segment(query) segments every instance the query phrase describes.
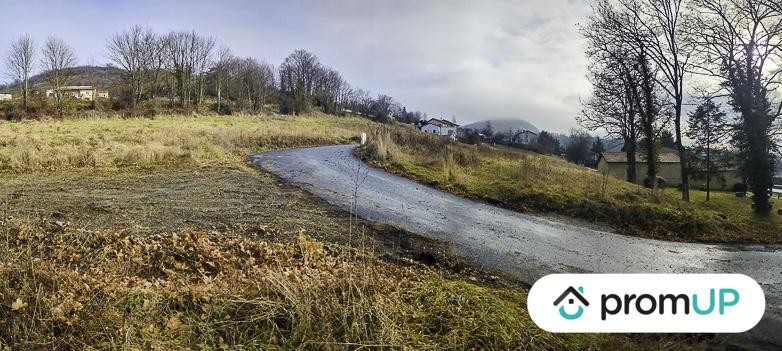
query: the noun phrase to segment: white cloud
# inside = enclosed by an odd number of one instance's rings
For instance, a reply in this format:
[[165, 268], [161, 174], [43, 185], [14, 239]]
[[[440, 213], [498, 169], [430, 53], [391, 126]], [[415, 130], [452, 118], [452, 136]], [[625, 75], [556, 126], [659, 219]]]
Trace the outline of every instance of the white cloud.
[[119, 4], [70, 2], [43, 3], [13, 2], [4, 5], [8, 13], [17, 13], [0, 24], [0, 55], [4, 55], [11, 38], [26, 31], [41, 39], [54, 32], [74, 45], [85, 63], [90, 56], [98, 62], [105, 61], [103, 45], [107, 36], [134, 23], [148, 25], [160, 31], [191, 28], [203, 33], [213, 35], [240, 55], [256, 57], [277, 64], [294, 49], [303, 48], [317, 53], [323, 62], [340, 71], [353, 84], [375, 92], [389, 94], [412, 109], [420, 109], [432, 115], [456, 116], [463, 123], [490, 117], [523, 118], [543, 129], [565, 131], [575, 124], [574, 117], [579, 110], [578, 97], [587, 94], [589, 85], [585, 78], [585, 61], [575, 24], [586, 16], [589, 7], [585, 1], [564, 0], [509, 1], [364, 1], [360, 0], [314, 1], [279, 2], [236, 1], [230, 2], [197, 1], [186, 4], [170, 1], [138, 1]]

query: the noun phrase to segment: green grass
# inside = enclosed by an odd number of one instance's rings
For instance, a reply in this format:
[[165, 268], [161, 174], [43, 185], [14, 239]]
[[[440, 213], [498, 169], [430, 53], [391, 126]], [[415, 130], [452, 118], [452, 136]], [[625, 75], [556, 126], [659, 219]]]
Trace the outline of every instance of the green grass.
[[782, 242], [782, 216], [775, 213], [782, 208], [782, 201], [774, 200], [774, 214], [764, 217], [752, 215], [749, 198], [736, 198], [733, 193], [713, 192], [711, 201], [706, 202], [704, 192], [691, 191], [692, 202], [688, 203], [681, 201], [679, 192], [670, 188], [653, 191], [550, 156], [516, 152], [501, 148], [460, 144], [406, 129], [384, 127], [373, 132], [369, 145], [357, 151], [359, 155], [377, 166], [453, 193], [523, 212], [555, 213], [608, 225], [621, 233], [637, 236], [680, 241], [719, 242]]

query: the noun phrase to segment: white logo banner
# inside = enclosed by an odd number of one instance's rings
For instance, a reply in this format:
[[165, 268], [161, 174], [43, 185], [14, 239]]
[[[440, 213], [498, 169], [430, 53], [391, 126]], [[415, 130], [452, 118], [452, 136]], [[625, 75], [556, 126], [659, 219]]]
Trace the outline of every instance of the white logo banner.
[[528, 296], [528, 311], [533, 321], [542, 329], [552, 332], [666, 333], [735, 333], [747, 331], [759, 322], [765, 312], [765, 297], [762, 289], [752, 278], [741, 274], [552, 274], [539, 279], [532, 287]]

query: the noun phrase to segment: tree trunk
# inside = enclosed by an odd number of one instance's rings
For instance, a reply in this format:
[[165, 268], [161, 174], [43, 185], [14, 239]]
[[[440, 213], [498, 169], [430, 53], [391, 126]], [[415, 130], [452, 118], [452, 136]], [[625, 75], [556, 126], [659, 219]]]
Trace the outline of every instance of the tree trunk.
[[627, 181], [633, 183], [637, 183], [637, 177], [636, 154], [636, 149], [635, 140], [625, 139], [625, 149], [627, 160], [627, 166], [626, 173]]
[[[710, 141], [707, 141], [706, 150], [706, 201], [710, 201], [710, 190], [711, 168], [710, 145]], [[707, 128], [707, 134], [708, 138], [711, 138], [710, 133], [710, 132]]]
[[217, 113], [220, 114], [221, 112], [221, 84], [219, 79], [218, 77], [217, 90]]
[[28, 108], [28, 96], [29, 92], [28, 85], [28, 80], [27, 76], [24, 77], [23, 90], [23, 108], [26, 112]]
[[657, 187], [657, 183], [656, 179], [657, 175], [657, 155], [655, 143], [655, 140], [648, 137], [654, 135], [653, 126], [646, 127], [651, 130], [645, 133], [647, 136], [646, 158], [647, 168], [647, 173], [646, 175], [649, 180], [649, 186], [653, 189]]
[[769, 138], [763, 125], [764, 116], [755, 115], [764, 113], [764, 111], [758, 111], [750, 114], [753, 115], [745, 122], [746, 134], [749, 138], [748, 143], [748, 161], [747, 173], [750, 188], [753, 194], [753, 208], [755, 213], [763, 215], [768, 215], [771, 211], [772, 207], [769, 200], [770, 198], [769, 189], [773, 188], [773, 167], [774, 163], [773, 159], [770, 155]]
[[[675, 109], [675, 121], [676, 145], [680, 160], [680, 170], [682, 194], [682, 200], [688, 202], [690, 201], [689, 190], [690, 186], [689, 181], [689, 172], [688, 161], [686, 151], [683, 145], [682, 140], [681, 124], [682, 104], [681, 100], [677, 98]], [[707, 200], [708, 198], [708, 190], [707, 192]]]

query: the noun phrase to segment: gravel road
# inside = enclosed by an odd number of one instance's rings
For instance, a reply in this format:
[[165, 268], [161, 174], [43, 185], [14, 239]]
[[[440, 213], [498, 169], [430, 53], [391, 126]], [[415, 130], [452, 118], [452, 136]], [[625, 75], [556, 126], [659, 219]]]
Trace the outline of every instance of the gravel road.
[[765, 291], [767, 302], [766, 314], [760, 324], [752, 330], [739, 336], [768, 347], [782, 348], [782, 245], [716, 245], [670, 242], [632, 237], [574, 226], [499, 208], [446, 193], [365, 165], [352, 154], [353, 145], [335, 146], [277, 151], [251, 156], [253, 164], [299, 186], [330, 203], [346, 210], [351, 210], [355, 199], [355, 212], [363, 218], [391, 223], [418, 234], [451, 243], [460, 255], [473, 264], [501, 271], [530, 284], [546, 274], [558, 272], [696, 273], [725, 272], [746, 274], [759, 282]]

